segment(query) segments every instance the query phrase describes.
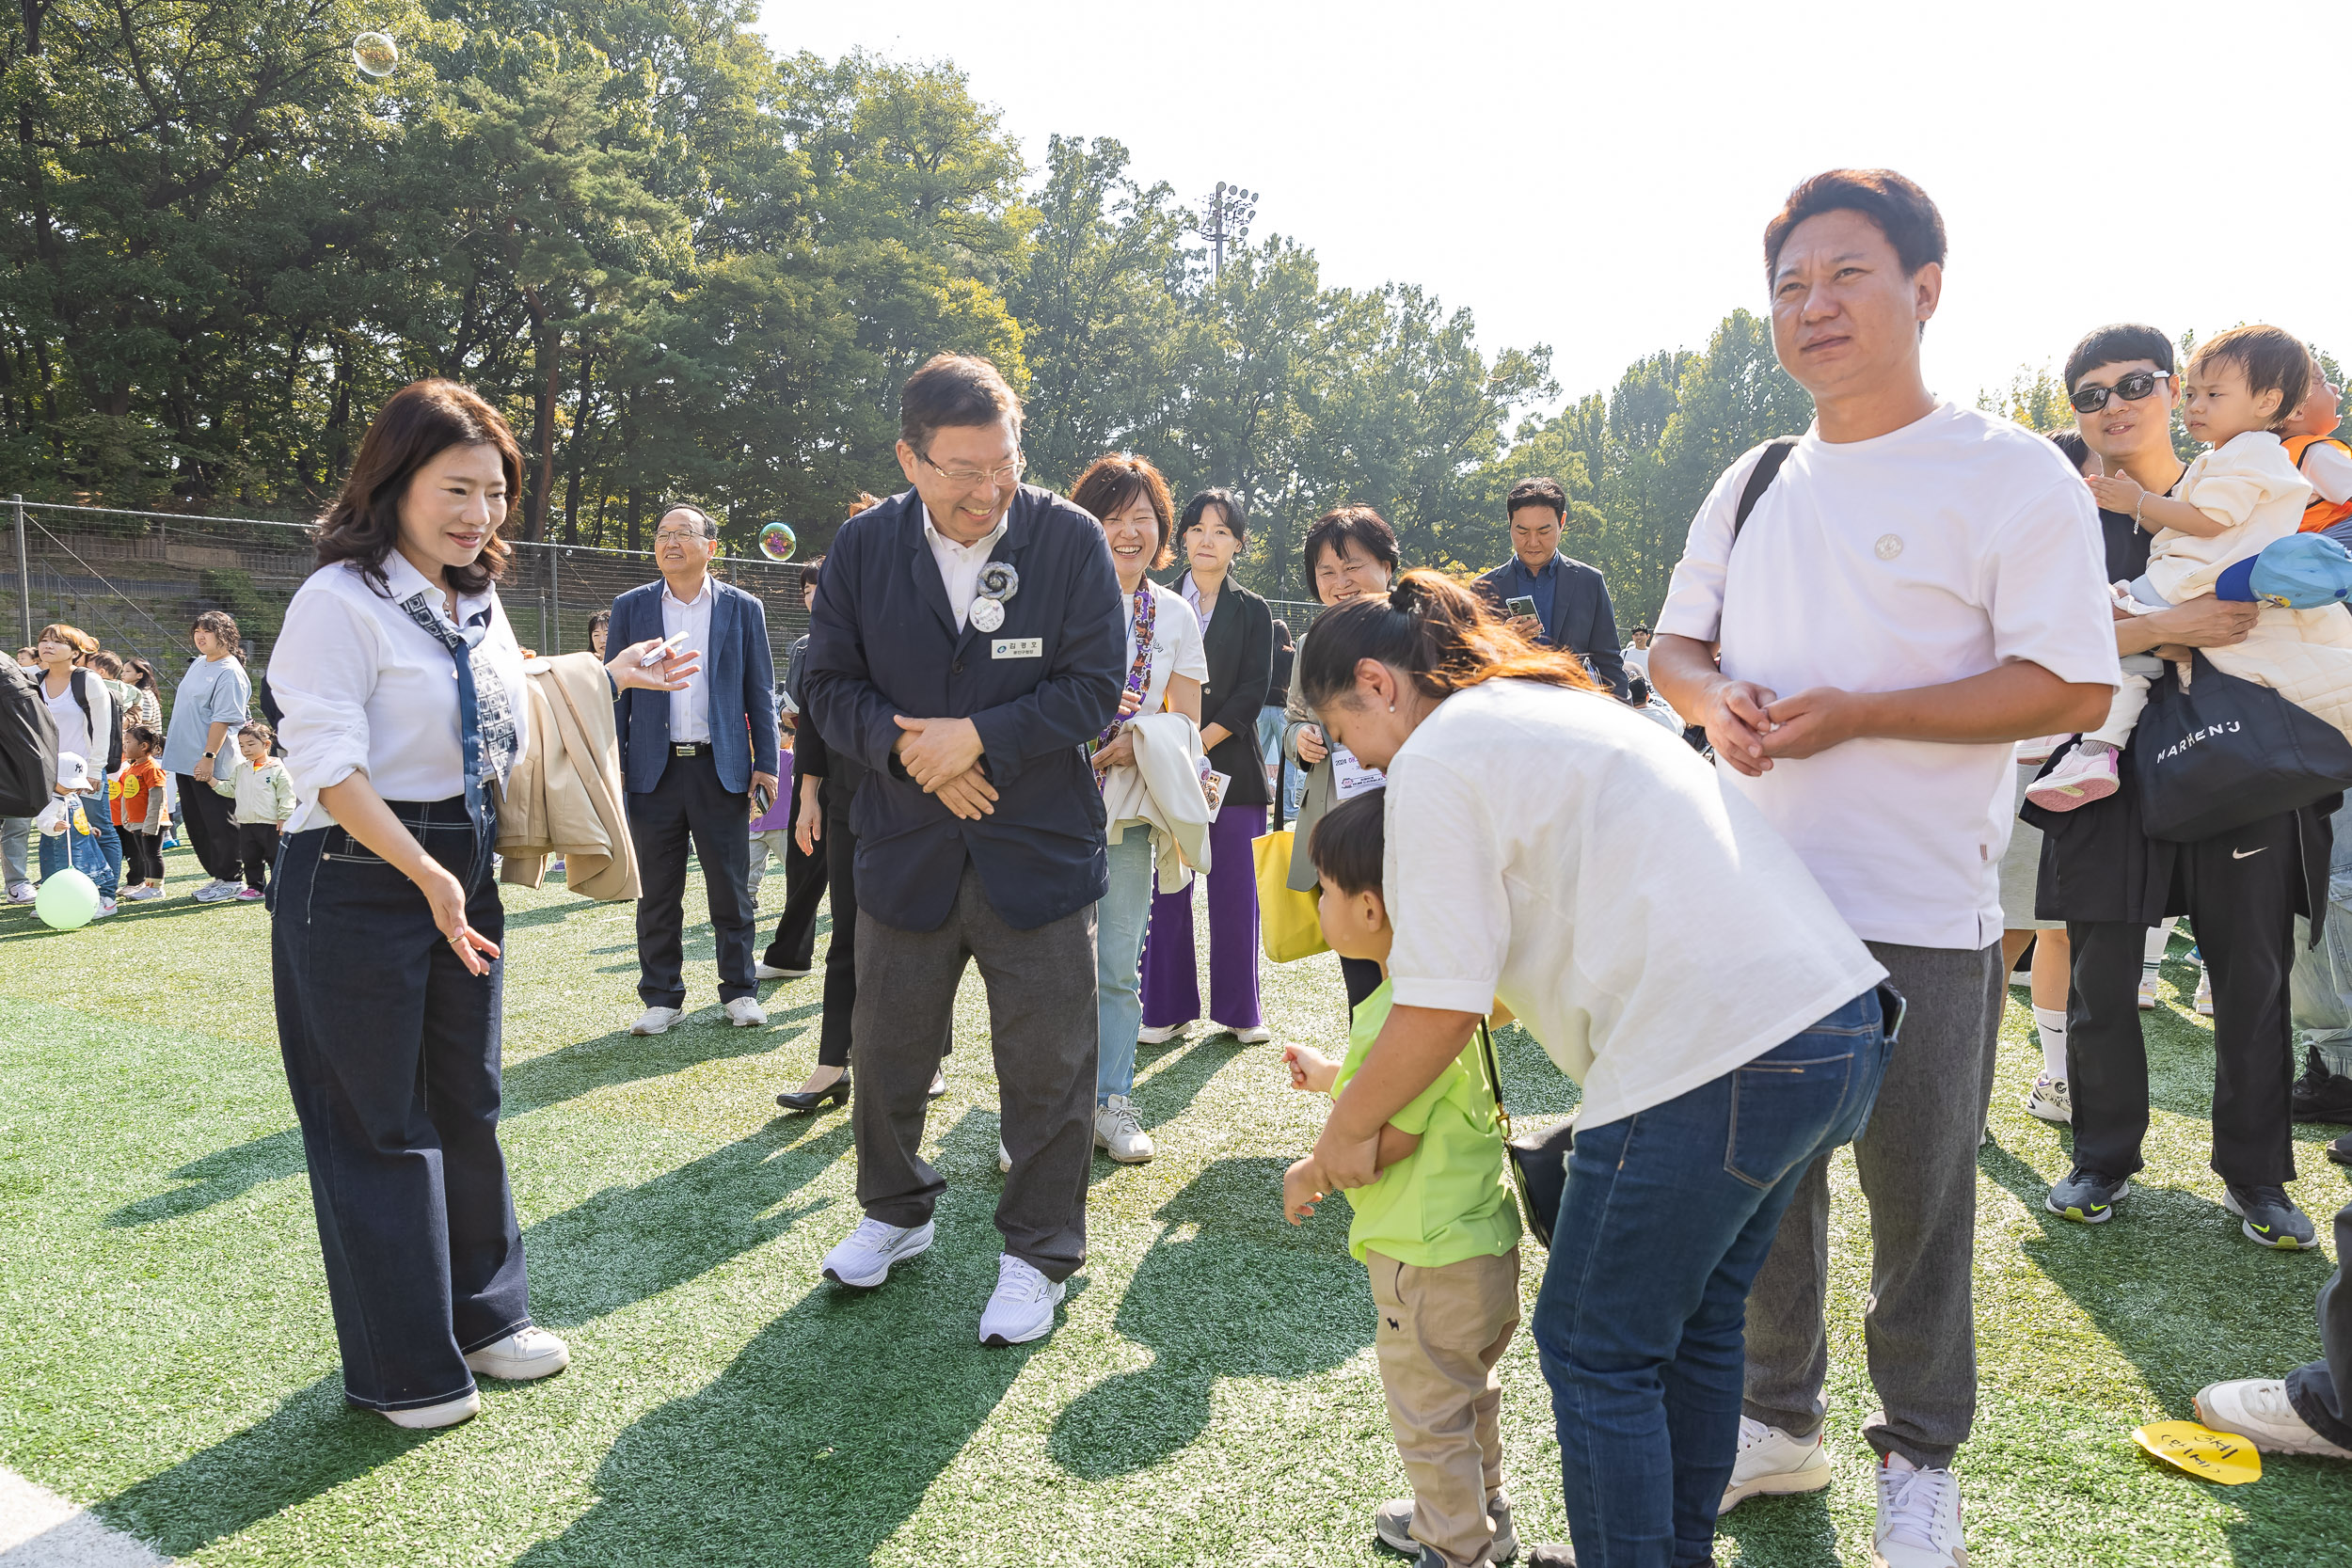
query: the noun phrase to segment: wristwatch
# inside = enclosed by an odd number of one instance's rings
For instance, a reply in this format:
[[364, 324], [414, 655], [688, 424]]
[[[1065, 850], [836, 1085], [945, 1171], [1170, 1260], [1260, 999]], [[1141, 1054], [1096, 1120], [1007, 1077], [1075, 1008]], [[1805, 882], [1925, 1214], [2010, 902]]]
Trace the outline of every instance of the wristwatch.
[[204, 760], [212, 760], [215, 758], [216, 753], [209, 751], [201, 754]]

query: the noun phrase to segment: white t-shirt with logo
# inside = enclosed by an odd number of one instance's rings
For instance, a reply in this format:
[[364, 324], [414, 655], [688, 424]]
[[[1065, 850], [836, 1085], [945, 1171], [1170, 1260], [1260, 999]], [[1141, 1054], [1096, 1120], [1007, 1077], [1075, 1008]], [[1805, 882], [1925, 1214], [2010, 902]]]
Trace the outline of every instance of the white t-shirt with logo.
[[[2010, 421], [1945, 403], [1915, 422], [1870, 440], [1830, 444], [1811, 431], [1798, 441], [1729, 551], [1738, 500], [1761, 449], [1746, 453], [1722, 476], [1693, 521], [1656, 630], [1720, 644], [1723, 672], [1787, 697], [1818, 686], [1868, 693], [1932, 686], [1978, 675], [2013, 659], [2036, 662], [2067, 682], [2116, 686], [2121, 678], [2096, 511], [2083, 480], [2050, 441]], [[1758, 778], [1720, 769], [1786, 838], [1858, 935], [1869, 942], [1975, 950], [1997, 939], [2004, 926], [1997, 874], [2012, 824], [2011, 741], [1969, 744], [1864, 737], [1802, 760], [1779, 759]]]
[[[1139, 712], [1148, 714], [1160, 710], [1171, 675], [1184, 675], [1205, 684], [1208, 677], [1203, 634], [1198, 617], [1178, 593], [1151, 581], [1154, 614], [1152, 663]], [[1125, 663], [1121, 670], [1122, 690], [1136, 652], [1133, 594], [1121, 594], [1126, 610]]]

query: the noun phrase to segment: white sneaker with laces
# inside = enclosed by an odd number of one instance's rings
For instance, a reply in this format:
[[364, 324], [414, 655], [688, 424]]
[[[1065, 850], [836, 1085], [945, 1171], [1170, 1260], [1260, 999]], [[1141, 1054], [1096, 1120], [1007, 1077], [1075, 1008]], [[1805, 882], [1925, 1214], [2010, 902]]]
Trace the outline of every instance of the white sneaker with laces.
[[2193, 998], [2193, 1011], [2200, 1016], [2215, 1017], [2212, 984], [2210, 972], [2201, 966], [2198, 984]]
[[1898, 1453], [1883, 1458], [1878, 1472], [1878, 1510], [1873, 1537], [1872, 1568], [1964, 1568], [1967, 1552], [1962, 1531], [1960, 1492], [1955, 1475], [1947, 1468], [1918, 1469]]
[[14, 906], [34, 903], [38, 894], [38, 888], [31, 881], [20, 881], [9, 886], [7, 891], [7, 901]]
[[2201, 1390], [2194, 1400], [2199, 1419], [2209, 1428], [2248, 1437], [2262, 1451], [2352, 1460], [2352, 1451], [2333, 1444], [2311, 1427], [2294, 1408], [2280, 1379], [2251, 1379], [2213, 1384]]
[[243, 888], [242, 882], [215, 879], [202, 884], [194, 891], [193, 897], [197, 902], [213, 903], [232, 900]]
[[1828, 1488], [1835, 1479], [1825, 1449], [1825, 1433], [1805, 1440], [1742, 1415], [1734, 1469], [1718, 1512], [1725, 1513], [1751, 1497], [1802, 1494]]
[[119, 899], [135, 901], [146, 901], [159, 899], [164, 895], [161, 888], [151, 885], [141, 884], [123, 889], [119, 895]]
[[1000, 1140], [997, 1154], [997, 1162], [1001, 1173], [1009, 1175], [1012, 1168], [1012, 1159], [1006, 1145]]
[[749, 1027], [762, 1025], [768, 1022], [768, 1018], [756, 998], [748, 996], [733, 999], [725, 1004], [723, 1010], [731, 1025], [737, 1027]]
[[1128, 1096], [1112, 1095], [1098, 1109], [1094, 1121], [1094, 1142], [1114, 1163], [1137, 1164], [1150, 1161], [1156, 1154], [1153, 1141], [1141, 1128]]
[[2037, 1077], [2023, 1104], [2029, 1114], [2042, 1120], [2061, 1125], [2071, 1124], [2071, 1093], [2067, 1080], [2053, 1077], [2045, 1071]]
[[755, 963], [755, 979], [762, 981], [805, 977], [813, 972], [808, 968], [791, 969], [775, 967], [762, 961]]
[[1045, 1337], [1054, 1326], [1056, 1309], [1067, 1291], [1063, 1282], [1050, 1281], [1029, 1263], [1010, 1254], [1001, 1255], [999, 1281], [981, 1316], [978, 1332], [981, 1344], [994, 1348], [1027, 1342]]
[[566, 1342], [536, 1325], [529, 1325], [464, 1355], [467, 1365], [477, 1374], [508, 1381], [525, 1381], [549, 1376], [565, 1369], [570, 1361]]
[[457, 1399], [431, 1405], [395, 1410], [382, 1410], [377, 1413], [397, 1426], [410, 1430], [432, 1430], [456, 1425], [475, 1416], [481, 1410], [478, 1391], [469, 1390]]
[[2140, 1010], [2153, 1010], [2159, 1004], [2159, 974], [2143, 970], [2143, 974], [2137, 989], [2137, 1006]]
[[1253, 1045], [1269, 1043], [1273, 1037], [1270, 1029], [1263, 1025], [1240, 1027], [1212, 1023], [1212, 1030], [1231, 1034], [1239, 1044]]
[[934, 1223], [928, 1221], [915, 1227], [899, 1227], [869, 1217], [862, 1220], [852, 1234], [827, 1254], [821, 1269], [825, 1276], [839, 1284], [859, 1289], [873, 1289], [885, 1282], [893, 1265], [921, 1255], [933, 1243]]
[[112, 916], [118, 912], [119, 907], [115, 900], [102, 897], [93, 918], [103, 918]]
[[657, 1036], [664, 1033], [684, 1016], [682, 1009], [660, 1006], [649, 1006], [630, 1027], [629, 1034], [636, 1036]]
[[1137, 1043], [1152, 1045], [1162, 1044], [1183, 1037], [1188, 1025], [1180, 1023], [1169, 1025], [1138, 1028]]

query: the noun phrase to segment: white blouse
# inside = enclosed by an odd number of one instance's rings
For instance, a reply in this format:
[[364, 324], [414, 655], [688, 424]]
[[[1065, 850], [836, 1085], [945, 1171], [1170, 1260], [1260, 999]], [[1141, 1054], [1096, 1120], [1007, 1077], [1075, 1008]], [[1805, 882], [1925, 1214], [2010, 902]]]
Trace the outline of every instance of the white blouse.
[[[300, 800], [284, 831], [327, 826], [334, 820], [318, 799], [320, 791], [361, 771], [386, 800], [439, 800], [465, 793], [456, 668], [451, 651], [401, 610], [399, 602], [422, 590], [437, 615], [445, 594], [395, 549], [383, 562], [389, 597], [349, 562], [317, 570], [302, 584], [291, 603], [265, 676], [284, 718], [278, 733]], [[480, 650], [506, 687], [519, 760], [528, 745], [528, 706], [519, 644], [494, 590], [457, 600], [460, 626], [486, 611], [488, 621]]]

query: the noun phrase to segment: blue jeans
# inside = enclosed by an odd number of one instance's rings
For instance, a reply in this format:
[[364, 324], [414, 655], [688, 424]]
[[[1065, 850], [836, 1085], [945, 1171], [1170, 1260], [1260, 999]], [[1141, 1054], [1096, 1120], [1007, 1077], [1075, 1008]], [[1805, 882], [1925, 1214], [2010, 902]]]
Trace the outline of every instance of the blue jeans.
[[1576, 1134], [1560, 1214], [1532, 1327], [1551, 1389], [1563, 1465], [1564, 1500], [1577, 1559], [1583, 1568], [1676, 1568], [1708, 1561], [1718, 1506], [1733, 1467], [1742, 1401], [1745, 1299], [1801, 1178], [1816, 1158], [1852, 1139], [1866, 1122], [1888, 1058], [1877, 992], [1869, 992], [1740, 1068], [1666, 1102]]
[[[502, 958], [481, 977], [467, 973], [413, 881], [335, 826], [286, 834], [270, 893], [277, 1022], [288, 1084], [302, 1134], [348, 1402], [379, 1411], [414, 1408], [459, 1398], [474, 1386], [462, 1356], [530, 1323], [524, 1255], [499, 1140]], [[486, 836], [474, 830], [463, 797], [433, 802], [389, 802], [422, 847], [462, 882], [470, 927], [503, 944], [503, 919]]]
[[2352, 1077], [2352, 805], [2346, 805], [2331, 817], [2333, 836], [2323, 941], [2316, 949], [2309, 945], [2309, 923], [2296, 916], [2294, 965], [2290, 977], [2292, 1025], [2302, 1042], [2316, 1049], [2328, 1072]]
[[70, 829], [62, 835], [39, 837], [39, 867], [43, 879], [70, 864], [90, 878], [105, 899], [117, 898], [123, 859], [119, 837], [111, 820], [106, 791], [100, 789], [82, 796], [83, 811], [94, 832], [86, 838]]
[[1261, 754], [1269, 765], [1278, 765], [1272, 782], [1283, 809], [1279, 815], [1285, 820], [1295, 816], [1298, 793], [1303, 784], [1298, 767], [1282, 754], [1281, 740], [1286, 722], [1285, 709], [1277, 704], [1262, 707], [1257, 723], [1256, 736]]
[[1097, 907], [1098, 1104], [1112, 1095], [1129, 1096], [1133, 1086], [1137, 1038], [1142, 1016], [1138, 974], [1154, 887], [1150, 829], [1139, 823], [1129, 823], [1120, 842], [1107, 846], [1108, 890]]

